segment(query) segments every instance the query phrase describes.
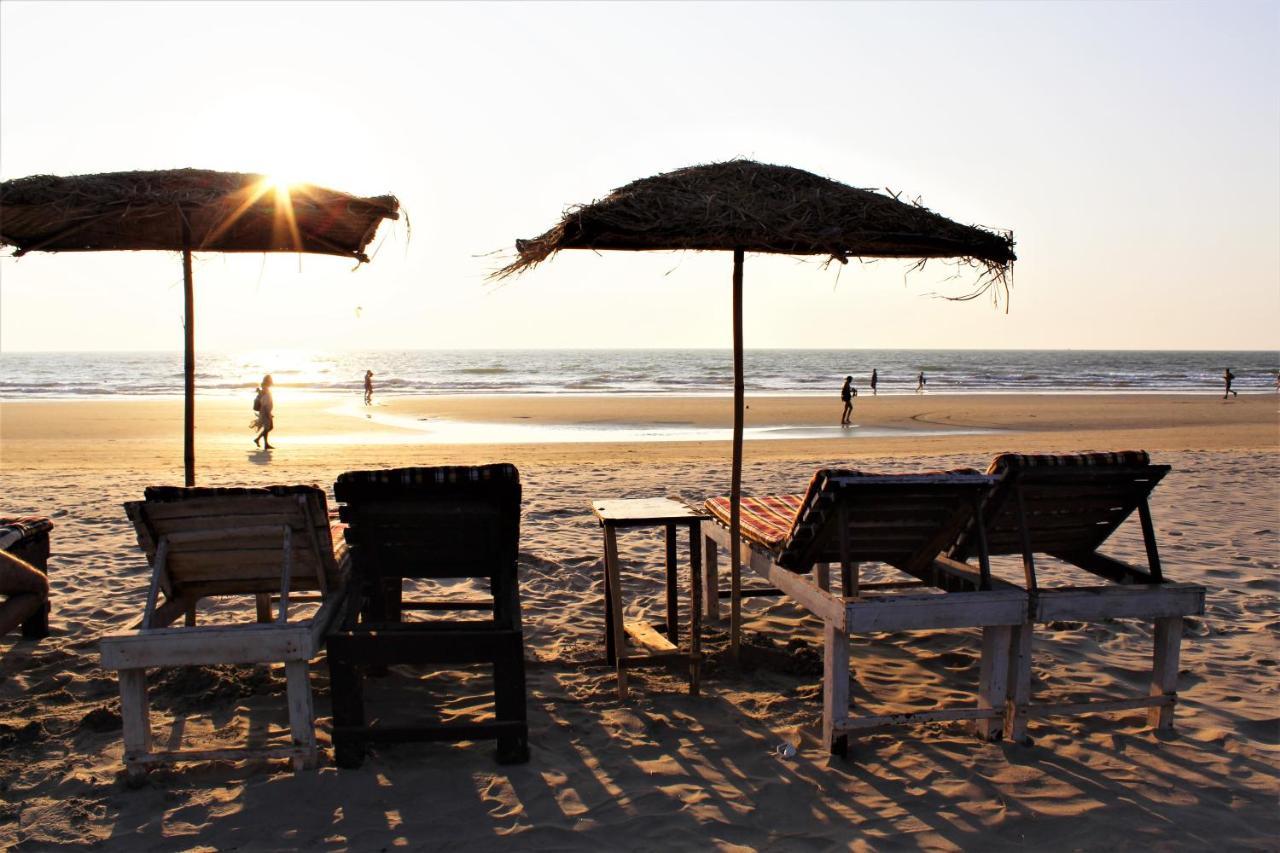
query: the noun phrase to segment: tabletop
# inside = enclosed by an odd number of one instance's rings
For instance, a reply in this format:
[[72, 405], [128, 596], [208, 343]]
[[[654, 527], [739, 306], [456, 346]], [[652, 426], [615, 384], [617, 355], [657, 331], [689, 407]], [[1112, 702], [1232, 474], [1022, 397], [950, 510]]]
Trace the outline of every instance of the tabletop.
[[662, 497], [663, 498], [615, 499], [596, 499], [591, 501], [592, 513], [606, 526], [628, 526], [648, 524], [675, 523], [709, 519], [709, 515], [674, 499]]

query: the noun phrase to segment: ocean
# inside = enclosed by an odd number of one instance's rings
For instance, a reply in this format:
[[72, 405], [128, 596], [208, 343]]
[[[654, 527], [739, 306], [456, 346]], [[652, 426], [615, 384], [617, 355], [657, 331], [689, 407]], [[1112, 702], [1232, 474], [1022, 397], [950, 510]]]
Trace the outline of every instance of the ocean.
[[[405, 350], [334, 352], [197, 353], [197, 387], [199, 395], [228, 396], [249, 392], [265, 373], [271, 373], [277, 385], [308, 392], [360, 394], [365, 370], [373, 370], [377, 395], [496, 394], [651, 394], [726, 395], [732, 392], [732, 355], [728, 350], [708, 349], [561, 350]], [[844, 375], [852, 375], [861, 393], [868, 393], [871, 369], [879, 371], [879, 394], [914, 393], [919, 372], [925, 372], [928, 391], [936, 393], [1221, 393], [1223, 367], [1231, 366], [1240, 393], [1274, 392], [1280, 351], [829, 350], [749, 350], [745, 355], [747, 393], [785, 395], [837, 395]], [[183, 391], [181, 354], [168, 352], [109, 352], [45, 353], [0, 352], [0, 400], [99, 398], [106, 396], [172, 396]]]

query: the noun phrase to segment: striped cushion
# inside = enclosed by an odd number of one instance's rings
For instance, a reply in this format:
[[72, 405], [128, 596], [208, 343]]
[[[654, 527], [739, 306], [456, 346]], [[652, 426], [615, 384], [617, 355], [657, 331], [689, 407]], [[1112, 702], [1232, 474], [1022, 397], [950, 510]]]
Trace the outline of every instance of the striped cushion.
[[317, 495], [322, 501], [326, 498], [324, 491], [317, 485], [290, 484], [292, 485], [274, 485], [263, 487], [191, 487], [169, 486], [148, 486], [144, 491], [144, 498], [149, 501], [167, 502], [210, 497], [267, 495], [281, 496], [302, 495]]
[[1150, 465], [1150, 460], [1146, 451], [1131, 450], [1129, 451], [1068, 454], [1023, 454], [1005, 453], [997, 455], [990, 464], [987, 470], [988, 474], [998, 474], [1008, 470], [1042, 467], [1078, 467], [1101, 466], [1139, 467]]
[[[751, 542], [762, 546], [771, 551], [779, 550], [790, 533], [804, 496], [799, 494], [742, 498], [740, 526], [742, 536]], [[730, 520], [730, 497], [717, 497], [705, 501], [705, 509], [727, 526]]]
[[[814, 474], [805, 493], [759, 497], [742, 499], [740, 529], [744, 538], [780, 555], [779, 563], [788, 567], [796, 561], [787, 557], [808, 547], [827, 521], [828, 513], [836, 507], [839, 491], [829, 486], [828, 481], [833, 478], [864, 478], [891, 479], [928, 477], [952, 474], [981, 475], [975, 468], [961, 468], [948, 471], [911, 472], [888, 474], [846, 469], [821, 469]], [[730, 514], [730, 498], [718, 497], [705, 501], [705, 508], [716, 518], [728, 526]]]
[[21, 516], [17, 517], [0, 517], [0, 550], [6, 550], [18, 543], [49, 532], [53, 527], [53, 523], [49, 518], [40, 516]]

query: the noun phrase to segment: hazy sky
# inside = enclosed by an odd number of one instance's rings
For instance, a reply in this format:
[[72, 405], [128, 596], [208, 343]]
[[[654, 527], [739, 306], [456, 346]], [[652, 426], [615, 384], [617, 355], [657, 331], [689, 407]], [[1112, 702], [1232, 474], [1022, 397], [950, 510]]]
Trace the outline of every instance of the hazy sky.
[[[745, 335], [748, 347], [1278, 348], [1280, 337], [1280, 3], [1005, 3], [409, 4], [0, 3], [0, 7], [0, 177], [182, 167], [278, 173], [359, 194], [398, 194], [413, 227], [383, 225], [376, 260], [352, 273], [350, 261], [314, 256], [196, 256], [197, 346], [202, 349], [460, 347], [730, 346], [730, 255], [568, 252], [502, 287], [484, 282], [517, 237], [534, 236], [555, 222], [565, 205], [592, 200], [631, 180], [681, 166], [742, 156], [804, 168], [850, 184], [903, 191], [951, 219], [1014, 230], [1018, 254], [1010, 312], [932, 298], [930, 292], [963, 293], [974, 276], [936, 263], [908, 277], [901, 261], [823, 270], [813, 259], [747, 256]], [[180, 349], [182, 297], [180, 259], [165, 253], [38, 254], [0, 261], [0, 349]]]

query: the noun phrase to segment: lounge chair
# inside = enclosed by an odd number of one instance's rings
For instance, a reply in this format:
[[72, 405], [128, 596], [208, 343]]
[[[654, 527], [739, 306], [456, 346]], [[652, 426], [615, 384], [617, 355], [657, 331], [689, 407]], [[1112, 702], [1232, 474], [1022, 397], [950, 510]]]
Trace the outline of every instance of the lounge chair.
[[[100, 647], [104, 669], [119, 670], [126, 770], [131, 779], [142, 776], [150, 764], [246, 757], [291, 758], [298, 769], [314, 765], [318, 755], [308, 668], [331, 621], [336, 617], [345, 587], [345, 558], [335, 549], [323, 491], [316, 486], [277, 486], [263, 489], [152, 487], [145, 490], [145, 500], [124, 505], [153, 570], [143, 616], [136, 632], [102, 637]], [[291, 741], [287, 747], [159, 751], [152, 748], [146, 677], [148, 667], [268, 662], [285, 664]], [[257, 623], [196, 625], [197, 605], [202, 597], [252, 594], [256, 600]], [[308, 618], [291, 618], [290, 605], [319, 600], [319, 608]], [[295, 592], [318, 591], [318, 596], [295, 596]], [[168, 627], [182, 615], [184, 627]], [[273, 597], [279, 601], [273, 616]]]
[[15, 623], [20, 624], [22, 636], [26, 639], [40, 639], [48, 636], [48, 619], [50, 611], [47, 576], [50, 547], [49, 531], [54, 527], [49, 518], [41, 516], [0, 517], [0, 550], [21, 562], [11, 562], [6, 566], [0, 566], [0, 595], [7, 596], [4, 604], [0, 606], [0, 635], [7, 633]]
[[[333, 737], [336, 763], [342, 767], [360, 766], [370, 742], [496, 740], [498, 761], [517, 764], [528, 760], [523, 647], [517, 567], [521, 497], [519, 474], [513, 465], [499, 464], [474, 467], [409, 468], [348, 472], [339, 476], [334, 489], [352, 560], [352, 589], [341, 619], [327, 638], [334, 722]], [[372, 724], [365, 722], [364, 676], [395, 664], [446, 664], [491, 664], [494, 678], [494, 712], [492, 720], [476, 723], [388, 723], [388, 713]], [[441, 579], [482, 578], [488, 585], [489, 596], [406, 601], [403, 597], [403, 579]], [[483, 619], [443, 618], [466, 610], [488, 613]], [[403, 618], [406, 611], [426, 611], [437, 615], [429, 620]], [[413, 711], [399, 702], [396, 711]]]
[[[824, 622], [823, 742], [835, 754], [845, 754], [849, 735], [887, 726], [949, 720], [974, 720], [983, 737], [999, 737], [1005, 696], [1011, 630], [1026, 620], [1027, 594], [992, 579], [983, 553], [978, 571], [962, 565], [939, 566], [936, 559], [977, 514], [995, 479], [971, 471], [881, 476], [842, 470], [820, 470], [814, 476], [805, 494], [742, 500], [744, 563]], [[980, 684], [976, 706], [854, 717], [850, 715], [848, 634], [945, 628], [983, 628]], [[705, 524], [707, 569], [714, 574], [717, 545], [729, 552], [729, 499], [716, 497], [705, 504], [718, 523]], [[905, 580], [860, 584], [858, 563], [882, 562], [909, 575]], [[842, 565], [842, 595], [827, 590], [828, 563]]]
[[[1172, 728], [1183, 617], [1204, 613], [1204, 586], [1169, 582], [1164, 577], [1148, 503], [1148, 496], [1171, 467], [1151, 464], [1145, 451], [1123, 452], [1056, 455], [1003, 454], [994, 458], [987, 472], [1001, 479], [985, 507], [981, 526], [973, 525], [958, 541], [945, 562], [955, 564], [973, 556], [984, 542], [989, 555], [1021, 555], [1026, 590], [1029, 594], [1030, 619], [1015, 632], [1011, 653], [1010, 696], [1005, 725], [1005, 736], [1018, 742], [1025, 738], [1027, 717], [1062, 715], [1147, 708], [1149, 724], [1158, 729]], [[1154, 622], [1153, 667], [1149, 695], [1139, 698], [1033, 704], [1030, 697], [1032, 625], [1063, 620], [1093, 622], [1128, 617]], [[1137, 510], [1148, 564], [1145, 570], [1100, 553], [1099, 548]], [[1045, 588], [1037, 582], [1036, 554], [1046, 554], [1108, 583], [1101, 585]]]

